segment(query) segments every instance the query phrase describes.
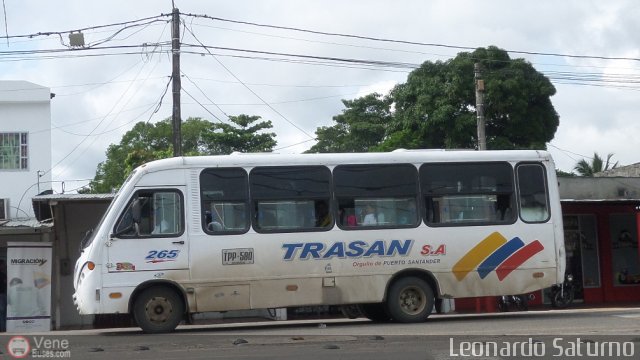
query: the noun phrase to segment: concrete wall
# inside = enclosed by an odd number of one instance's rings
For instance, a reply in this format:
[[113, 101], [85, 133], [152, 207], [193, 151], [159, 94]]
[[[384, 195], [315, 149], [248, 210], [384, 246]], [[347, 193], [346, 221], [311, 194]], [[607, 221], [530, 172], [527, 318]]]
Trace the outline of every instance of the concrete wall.
[[640, 178], [614, 177], [559, 177], [559, 184], [560, 198], [563, 200], [623, 200], [640, 199]]
[[[31, 198], [37, 194], [38, 171], [49, 171], [52, 165], [51, 154], [51, 124], [50, 89], [24, 81], [0, 81], [0, 132], [28, 132], [28, 170], [0, 170], [0, 180], [2, 184], [0, 191], [0, 198], [9, 198], [11, 218], [24, 217], [33, 217]], [[41, 184], [40, 191], [51, 189], [51, 173], [49, 172], [40, 179]], [[18, 205], [22, 211], [18, 210]]]
[[636, 163], [631, 165], [619, 167], [609, 170], [594, 174], [594, 177], [640, 177], [640, 163]]

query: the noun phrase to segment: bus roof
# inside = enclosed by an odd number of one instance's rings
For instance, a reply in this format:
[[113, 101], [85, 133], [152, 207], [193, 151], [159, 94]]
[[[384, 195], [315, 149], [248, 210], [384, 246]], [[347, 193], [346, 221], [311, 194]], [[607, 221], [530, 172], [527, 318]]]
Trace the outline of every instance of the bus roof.
[[309, 165], [322, 165], [333, 166], [343, 164], [374, 164], [439, 162], [494, 161], [508, 161], [512, 162], [527, 161], [545, 161], [552, 162], [551, 155], [545, 150], [493, 150], [485, 151], [463, 150], [402, 150], [390, 152], [353, 153], [290, 154], [268, 153], [235, 153], [228, 155], [180, 157], [158, 160], [145, 164], [140, 167], [142, 171], [147, 172], [178, 168], [233, 167], [278, 166]]

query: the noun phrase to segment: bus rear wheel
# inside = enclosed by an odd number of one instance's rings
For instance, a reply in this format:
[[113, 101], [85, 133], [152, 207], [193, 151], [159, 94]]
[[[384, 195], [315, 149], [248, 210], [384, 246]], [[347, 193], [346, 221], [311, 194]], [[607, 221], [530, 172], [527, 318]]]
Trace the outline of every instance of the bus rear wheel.
[[184, 305], [182, 300], [176, 292], [169, 288], [161, 286], [155, 286], [144, 290], [138, 295], [135, 301], [133, 311], [135, 320], [145, 333], [165, 333], [173, 331], [183, 318], [184, 312]]
[[389, 314], [395, 321], [403, 323], [413, 323], [425, 321], [431, 313], [433, 309], [435, 300], [433, 291], [427, 282], [417, 277], [406, 277], [398, 280], [393, 283], [388, 290], [387, 305], [387, 309]]

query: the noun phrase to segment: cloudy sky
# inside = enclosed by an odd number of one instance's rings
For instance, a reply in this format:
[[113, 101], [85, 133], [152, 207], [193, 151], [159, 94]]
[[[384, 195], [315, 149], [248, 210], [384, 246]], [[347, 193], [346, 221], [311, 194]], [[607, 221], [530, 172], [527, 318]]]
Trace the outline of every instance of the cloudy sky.
[[[385, 93], [397, 83], [404, 82], [411, 68], [368, 66], [250, 52], [245, 50], [322, 57], [357, 59], [412, 64], [453, 58], [460, 50], [455, 48], [382, 42], [249, 25], [243, 22], [413, 42], [475, 48], [493, 45], [512, 51], [511, 58], [524, 57], [554, 82], [558, 93], [551, 99], [560, 117], [560, 127], [548, 147], [561, 170], [570, 171], [578, 160], [598, 154], [615, 153], [614, 159], [624, 165], [640, 162], [638, 152], [640, 124], [637, 120], [640, 84], [640, 47], [638, 43], [640, 4], [636, 1], [539, 1], [377, 0], [255, 0], [217, 1], [175, 0], [175, 5], [184, 13], [182, 67], [182, 117], [200, 117], [223, 122], [226, 115], [255, 114], [273, 122], [280, 152], [300, 152], [310, 148], [316, 127], [333, 124], [331, 118], [343, 110], [341, 99], [352, 99], [375, 91]], [[0, 34], [10, 36], [0, 41], [0, 80], [25, 80], [51, 88], [56, 95], [52, 102], [53, 180], [67, 180], [66, 190], [86, 184], [70, 180], [91, 179], [109, 144], [119, 142], [122, 135], [138, 121], [158, 121], [171, 115], [171, 91], [167, 93], [158, 112], [152, 114], [166, 88], [171, 71], [169, 49], [171, 28], [166, 17], [152, 18], [172, 11], [170, 0], [57, 1], [5, 0], [6, 16]], [[18, 35], [64, 32], [84, 28], [85, 44], [112, 49], [39, 54], [13, 55], [9, 52], [68, 49], [68, 34], [28, 37]], [[524, 55], [515, 51], [593, 56], [584, 58], [562, 56]], [[200, 45], [238, 50], [203, 49]]]

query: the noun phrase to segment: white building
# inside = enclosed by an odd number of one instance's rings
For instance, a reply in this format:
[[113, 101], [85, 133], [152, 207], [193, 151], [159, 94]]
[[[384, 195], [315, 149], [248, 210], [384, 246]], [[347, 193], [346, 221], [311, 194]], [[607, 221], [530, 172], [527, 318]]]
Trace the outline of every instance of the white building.
[[52, 95], [49, 88], [24, 81], [0, 81], [0, 220], [5, 219], [32, 218], [34, 215], [31, 200], [40, 191], [51, 189], [51, 109], [50, 104]]

